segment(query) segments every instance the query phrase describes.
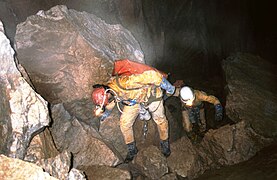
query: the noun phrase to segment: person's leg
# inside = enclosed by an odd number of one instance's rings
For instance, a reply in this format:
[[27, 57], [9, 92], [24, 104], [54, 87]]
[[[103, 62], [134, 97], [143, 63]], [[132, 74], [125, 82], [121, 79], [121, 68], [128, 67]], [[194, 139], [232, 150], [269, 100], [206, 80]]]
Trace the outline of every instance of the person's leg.
[[139, 111], [139, 105], [137, 104], [133, 106], [124, 106], [124, 108], [122, 114], [120, 118], [120, 126], [122, 134], [123, 134], [124, 140], [126, 144], [128, 149], [128, 153], [125, 160], [126, 163], [132, 161], [138, 150], [137, 150], [134, 138], [133, 127], [133, 125], [138, 115]]
[[182, 113], [182, 121], [184, 130], [188, 133], [192, 131], [192, 124], [189, 119], [189, 115], [187, 110], [183, 110]]
[[191, 107], [191, 108], [183, 110], [182, 113], [183, 119], [183, 123], [184, 129], [186, 132], [188, 137], [191, 141], [193, 143], [197, 142], [198, 136], [199, 127], [197, 122], [199, 122], [197, 115], [197, 111], [196, 109]]
[[199, 124], [200, 128], [200, 132], [205, 132], [206, 130], [206, 121], [204, 108], [201, 108], [200, 111], [200, 126]]
[[160, 143], [162, 152], [166, 157], [170, 155], [171, 151], [170, 152], [170, 147], [168, 135], [168, 121], [165, 115], [164, 104], [163, 106], [163, 101], [154, 101], [156, 102], [152, 102], [149, 106], [149, 110], [152, 114], [152, 117], [155, 122], [157, 125], [158, 130], [160, 138]]

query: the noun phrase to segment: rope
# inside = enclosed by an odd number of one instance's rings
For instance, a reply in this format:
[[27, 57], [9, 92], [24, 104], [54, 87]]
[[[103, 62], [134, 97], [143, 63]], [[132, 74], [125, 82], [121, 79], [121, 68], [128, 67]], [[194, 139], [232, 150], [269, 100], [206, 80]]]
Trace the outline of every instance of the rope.
[[[119, 105], [120, 99], [118, 97], [116, 92], [112, 89], [106, 89], [112, 91], [114, 94], [115, 101], [118, 109], [120, 112], [120, 113], [124, 113], [123, 112], [120, 107]], [[105, 92], [106, 94], [106, 91]]]

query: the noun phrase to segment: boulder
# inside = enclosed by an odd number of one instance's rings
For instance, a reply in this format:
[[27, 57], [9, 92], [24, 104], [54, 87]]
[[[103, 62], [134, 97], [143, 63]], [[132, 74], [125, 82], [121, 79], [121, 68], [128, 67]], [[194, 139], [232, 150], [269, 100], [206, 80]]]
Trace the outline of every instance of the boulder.
[[227, 81], [226, 89], [228, 93], [226, 101], [226, 113], [233, 121], [237, 122], [242, 120], [248, 122], [253, 129], [259, 134], [264, 136], [276, 138], [277, 134], [277, 88], [276, 84], [277, 80], [276, 71], [277, 66], [258, 56], [244, 53], [238, 53], [232, 55], [223, 61], [223, 66], [226, 76], [226, 83]]
[[27, 148], [33, 136], [42, 131], [45, 126], [48, 126], [50, 121], [48, 109], [48, 103], [38, 94], [35, 91], [22, 76], [16, 65], [14, 57], [15, 53], [10, 44], [10, 42], [5, 35], [2, 23], [0, 21], [0, 62], [1, 66], [0, 71], [0, 119], [0, 128], [1, 132], [0, 137], [0, 152], [8, 156], [23, 159], [27, 151]]
[[44, 172], [42, 168], [32, 163], [26, 162], [16, 158], [10, 158], [4, 155], [0, 155], [0, 178], [3, 179], [35, 179], [54, 180], [58, 180], [55, 178], [50, 176], [48, 173]]
[[94, 15], [84, 12], [80, 12], [70, 9], [62, 5], [58, 5], [47, 11], [40, 11], [35, 15], [28, 17], [26, 21], [18, 25], [15, 37], [15, 45], [19, 62], [26, 70], [37, 91], [49, 102], [53, 104], [64, 102], [69, 102], [76, 99], [89, 98], [93, 84], [106, 82], [111, 74], [113, 62], [115, 60], [125, 58], [140, 62], [144, 62], [144, 56], [140, 48], [139, 44], [128, 30], [118, 24], [114, 25], [107, 24], [102, 20]]

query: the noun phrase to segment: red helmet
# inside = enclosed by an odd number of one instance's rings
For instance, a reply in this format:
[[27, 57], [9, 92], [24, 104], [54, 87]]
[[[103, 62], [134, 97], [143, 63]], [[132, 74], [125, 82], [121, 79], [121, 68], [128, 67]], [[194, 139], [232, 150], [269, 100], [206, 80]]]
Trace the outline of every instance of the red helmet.
[[102, 105], [102, 103], [105, 103], [103, 104], [105, 107], [108, 103], [108, 99], [106, 93], [105, 95], [105, 91], [104, 87], [100, 87], [98, 88], [94, 88], [92, 92], [92, 97], [91, 97], [94, 104], [98, 105]]

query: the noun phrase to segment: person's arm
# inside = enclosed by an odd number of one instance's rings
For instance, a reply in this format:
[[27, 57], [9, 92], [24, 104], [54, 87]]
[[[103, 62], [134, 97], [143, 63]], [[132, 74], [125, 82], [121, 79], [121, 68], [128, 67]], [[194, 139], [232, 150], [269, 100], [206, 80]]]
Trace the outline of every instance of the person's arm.
[[95, 116], [100, 118], [101, 121], [103, 121], [110, 115], [112, 111], [115, 106], [115, 102], [113, 99], [113, 101], [106, 105], [107, 106], [103, 109], [95, 109], [94, 112]]
[[219, 100], [219, 99], [212, 95], [207, 95], [205, 92], [201, 91], [196, 92], [198, 93], [199, 100], [208, 102], [214, 105], [215, 109], [215, 120], [217, 121], [221, 121], [223, 118], [223, 108]]
[[220, 103], [219, 99], [212, 95], [208, 95], [203, 91], [195, 90], [195, 92], [196, 98], [197, 96], [200, 101], [204, 101], [210, 103], [214, 105], [220, 104]]
[[113, 101], [106, 105], [105, 110], [103, 113], [100, 118], [100, 121], [104, 121], [111, 113], [113, 109], [115, 106], [115, 102], [113, 99]]
[[167, 95], [170, 96], [172, 96], [174, 93], [176, 88], [174, 88], [176, 87], [172, 85], [167, 79], [163, 77], [162, 80], [161, 84], [160, 85], [161, 88], [165, 90]]

